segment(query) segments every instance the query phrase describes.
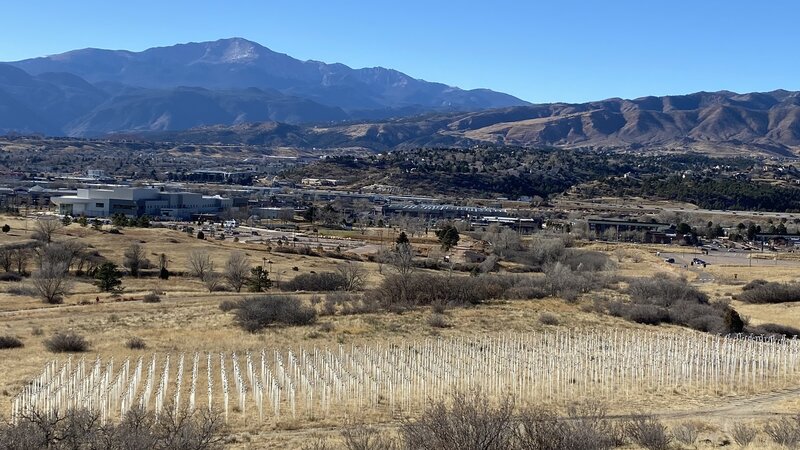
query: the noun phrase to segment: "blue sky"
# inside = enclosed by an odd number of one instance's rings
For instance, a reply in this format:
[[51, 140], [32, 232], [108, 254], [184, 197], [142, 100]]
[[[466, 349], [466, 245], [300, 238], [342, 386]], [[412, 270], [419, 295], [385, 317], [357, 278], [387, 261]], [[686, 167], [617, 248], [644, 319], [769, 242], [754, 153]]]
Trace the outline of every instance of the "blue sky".
[[302, 1], [110, 0], [4, 1], [0, 31], [0, 61], [10, 61], [88, 47], [137, 50], [183, 42], [213, 40], [237, 35], [298, 58], [344, 63], [353, 67], [383, 66], [400, 70], [412, 76], [466, 88], [489, 87], [534, 102], [598, 100], [605, 98], [688, 93], [703, 90], [764, 91], [781, 88], [800, 91], [798, 48], [800, 29], [796, 24], [800, 3], [789, 1], [647, 1], [498, 0], [482, 1], [358, 1], [354, 0]]

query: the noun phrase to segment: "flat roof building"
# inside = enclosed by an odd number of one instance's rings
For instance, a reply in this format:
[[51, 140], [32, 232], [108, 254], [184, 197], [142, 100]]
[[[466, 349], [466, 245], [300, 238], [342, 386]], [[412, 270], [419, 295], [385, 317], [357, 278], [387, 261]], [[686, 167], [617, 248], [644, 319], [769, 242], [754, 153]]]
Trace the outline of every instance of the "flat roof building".
[[212, 214], [220, 212], [232, 206], [232, 199], [216, 196], [205, 196], [199, 193], [183, 192], [163, 192], [154, 188], [138, 188], [120, 187], [111, 189], [78, 189], [76, 194], [51, 198], [52, 202], [58, 207], [60, 214], [73, 216], [102, 217], [108, 217], [119, 213], [133, 217], [145, 215], [156, 217], [186, 220], [197, 214]]

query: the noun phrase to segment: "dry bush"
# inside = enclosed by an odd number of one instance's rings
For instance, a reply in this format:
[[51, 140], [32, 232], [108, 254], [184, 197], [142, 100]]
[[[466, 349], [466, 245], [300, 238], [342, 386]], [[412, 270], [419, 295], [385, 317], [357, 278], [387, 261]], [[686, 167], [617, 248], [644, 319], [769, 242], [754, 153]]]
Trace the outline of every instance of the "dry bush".
[[52, 449], [142, 449], [159, 450], [184, 449], [205, 450], [220, 449], [223, 429], [222, 421], [218, 415], [203, 408], [190, 412], [187, 408], [176, 412], [174, 408], [167, 408], [157, 421], [152, 413], [136, 410], [129, 411], [118, 424], [102, 424], [98, 413], [82, 410], [55, 411], [49, 414], [36, 411], [24, 414], [16, 424], [0, 424], [0, 450]]
[[612, 269], [616, 266], [611, 259], [604, 253], [595, 251], [576, 249], [567, 249], [561, 262], [570, 267], [573, 271], [584, 272], [586, 271], [591, 272], [608, 270]]
[[301, 449], [304, 450], [339, 450], [335, 446], [331, 444], [328, 440], [320, 436], [314, 436], [311, 442], [305, 443]]
[[348, 282], [347, 278], [339, 273], [329, 272], [322, 272], [320, 273], [313, 273], [301, 274], [286, 282], [281, 283], [281, 290], [288, 291], [316, 291], [321, 292], [343, 290], [348, 286]]
[[755, 439], [758, 433], [757, 428], [747, 423], [738, 422], [732, 427], [731, 434], [734, 441], [742, 448], [749, 446]]
[[800, 336], [800, 329], [793, 327], [779, 324], [769, 323], [764, 324], [751, 328], [749, 331], [754, 334], [767, 335], [773, 335], [789, 337]]
[[693, 446], [698, 439], [700, 428], [697, 424], [690, 422], [687, 423], [679, 424], [671, 430], [673, 438], [684, 445]]
[[0, 281], [5, 282], [18, 282], [22, 280], [22, 276], [16, 273], [4, 273], [0, 274]]
[[754, 279], [743, 286], [742, 289], [744, 291], [748, 291], [765, 285], [768, 284], [768, 281], [761, 279]]
[[792, 449], [797, 448], [800, 443], [800, 416], [796, 416], [791, 418], [784, 417], [779, 419], [768, 422], [764, 427], [764, 431], [770, 438], [774, 442], [779, 445]]
[[548, 312], [542, 312], [539, 316], [539, 323], [546, 325], [560, 325], [560, 319], [558, 315]]
[[161, 298], [158, 292], [156, 291], [152, 291], [148, 293], [143, 297], [143, 302], [146, 303], [157, 303], [161, 302]]
[[680, 302], [701, 303], [707, 303], [709, 299], [707, 295], [699, 291], [688, 283], [685, 279], [679, 278], [674, 278], [666, 274], [656, 274], [652, 277], [648, 278], [637, 278], [631, 281], [627, 292], [631, 296], [631, 300], [637, 303], [648, 304], [652, 304], [668, 308], [674, 303]]
[[800, 301], [800, 283], [784, 283], [772, 282], [751, 286], [753, 281], [744, 287], [752, 286], [749, 289], [745, 290], [735, 298], [746, 303], [755, 303], [759, 304], [768, 303], [774, 303], [795, 302]]
[[427, 319], [427, 324], [434, 328], [448, 328], [452, 326], [447, 319], [443, 314], [434, 313], [430, 315]]
[[223, 276], [219, 274], [211, 271], [205, 273], [202, 279], [204, 285], [209, 292], [214, 292], [224, 290], [223, 281]]
[[3, 335], [5, 336], [0, 336], [0, 350], [5, 349], [9, 349], [20, 348], [24, 346], [22, 341], [16, 337], [8, 335]]
[[452, 394], [448, 401], [438, 401], [429, 406], [418, 419], [407, 421], [401, 428], [401, 434], [405, 448], [421, 450], [507, 450], [513, 448], [515, 426], [513, 418], [514, 407], [512, 399], [507, 397], [495, 406], [487, 397], [479, 392], [475, 392], [468, 395], [459, 393]]
[[627, 435], [633, 442], [642, 447], [649, 450], [668, 450], [670, 447], [671, 437], [667, 432], [666, 426], [653, 416], [645, 415], [636, 415], [630, 420], [626, 426]]
[[510, 288], [504, 292], [504, 298], [511, 299], [540, 299], [548, 297], [551, 295], [551, 290], [548, 284], [546, 277], [538, 276], [526, 276], [518, 279], [518, 281]]
[[366, 273], [361, 264], [349, 261], [337, 265], [336, 272], [344, 281], [343, 289], [349, 291], [356, 291], [361, 290], [364, 288], [366, 277]]
[[146, 342], [142, 338], [138, 337], [132, 337], [127, 340], [125, 345], [127, 349], [138, 350], [143, 350], [147, 348]]
[[237, 325], [250, 332], [258, 332], [273, 324], [288, 325], [310, 325], [316, 320], [316, 311], [311, 307], [303, 305], [299, 300], [291, 297], [280, 295], [260, 296], [247, 298], [238, 303], [235, 313], [235, 320]]
[[385, 436], [384, 433], [376, 428], [362, 424], [349, 424], [340, 432], [344, 442], [344, 447], [348, 450], [389, 450], [396, 449], [399, 447], [394, 440]]
[[45, 347], [50, 351], [56, 353], [75, 353], [88, 351], [90, 346], [87, 340], [82, 336], [72, 331], [60, 332], [55, 333], [49, 338], [44, 341]]
[[235, 309], [239, 307], [239, 303], [241, 303], [237, 300], [222, 300], [219, 305], [219, 309], [224, 312], [228, 312]]
[[657, 274], [649, 278], [637, 278], [630, 281], [627, 292], [630, 296], [630, 302], [615, 301], [607, 303], [607, 312], [612, 315], [642, 324], [657, 325], [663, 323], [669, 323], [688, 327], [700, 331], [724, 334], [742, 331], [743, 324], [737, 313], [725, 302], [710, 303], [706, 294], [699, 291], [682, 278], [674, 278], [665, 274]]

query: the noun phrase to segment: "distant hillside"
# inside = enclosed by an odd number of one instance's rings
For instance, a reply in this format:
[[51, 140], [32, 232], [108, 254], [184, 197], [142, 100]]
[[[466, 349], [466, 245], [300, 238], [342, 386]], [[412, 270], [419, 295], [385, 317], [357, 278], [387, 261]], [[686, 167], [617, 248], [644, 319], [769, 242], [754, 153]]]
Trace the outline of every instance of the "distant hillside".
[[642, 147], [656, 148], [695, 149], [733, 153], [753, 151], [782, 156], [793, 156], [800, 147], [800, 92], [775, 91], [767, 93], [738, 94], [730, 92], [700, 93], [678, 96], [648, 97], [631, 100], [615, 99], [579, 104], [545, 104], [463, 113], [443, 113], [385, 121], [352, 123], [340, 125], [308, 127], [294, 127], [288, 135], [285, 126], [251, 124], [232, 127], [201, 127], [185, 132], [149, 135], [153, 138], [183, 141], [237, 143], [315, 147], [361, 147], [374, 150], [416, 147], [459, 147], [490, 143], [495, 145], [584, 147], [635, 149]]
[[240, 38], [184, 44], [135, 52], [120, 50], [83, 49], [51, 56], [0, 64], [0, 132], [14, 131], [89, 136], [122, 131], [179, 130], [197, 126], [262, 121], [301, 123], [335, 122], [356, 119], [377, 120], [436, 111], [471, 111], [528, 104], [512, 96], [485, 89], [466, 90], [413, 78], [395, 70], [380, 68], [353, 69], [342, 64], [328, 64], [316, 61], [301, 61]]

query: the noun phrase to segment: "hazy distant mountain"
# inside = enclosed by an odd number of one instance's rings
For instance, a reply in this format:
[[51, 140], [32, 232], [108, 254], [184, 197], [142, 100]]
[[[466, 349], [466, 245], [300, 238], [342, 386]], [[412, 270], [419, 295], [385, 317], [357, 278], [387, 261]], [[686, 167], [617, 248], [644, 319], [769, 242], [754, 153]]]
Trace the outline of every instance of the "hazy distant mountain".
[[658, 148], [726, 150], [732, 152], [752, 150], [787, 156], [796, 154], [800, 147], [800, 92], [775, 91], [766, 93], [737, 94], [730, 92], [703, 92], [681, 96], [647, 97], [631, 100], [614, 99], [580, 104], [546, 104], [453, 114], [437, 114], [379, 122], [368, 122], [307, 128], [295, 127], [287, 138], [275, 132], [276, 126], [203, 127], [167, 135], [173, 140], [281, 145], [317, 147], [348, 147], [357, 146], [377, 150], [423, 146], [461, 146], [490, 143], [498, 145], [621, 148]]
[[[395, 70], [380, 68], [353, 69], [342, 64], [328, 64], [317, 61], [301, 61], [241, 38], [232, 38], [212, 42], [192, 43], [150, 49], [140, 52], [117, 50], [83, 49], [56, 55], [8, 63], [35, 76], [46, 73], [69, 73], [95, 84], [110, 83], [166, 92], [181, 86], [198, 87], [213, 91], [236, 92], [254, 88], [285, 96], [283, 105], [297, 98], [328, 106], [319, 112], [312, 111], [311, 102], [292, 107], [292, 113], [279, 119], [295, 123], [343, 119], [345, 114], [332, 114], [330, 108], [345, 110], [348, 118], [383, 118], [438, 110], [451, 111], [470, 111], [528, 104], [512, 96], [484, 89], [465, 90], [413, 78]], [[137, 123], [139, 128], [148, 128], [147, 124]]]

